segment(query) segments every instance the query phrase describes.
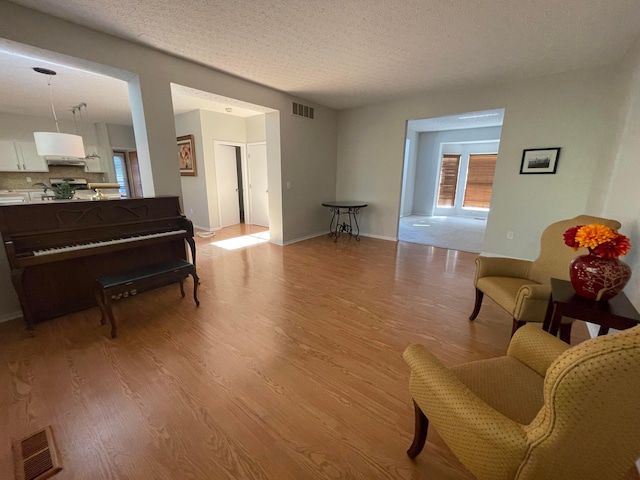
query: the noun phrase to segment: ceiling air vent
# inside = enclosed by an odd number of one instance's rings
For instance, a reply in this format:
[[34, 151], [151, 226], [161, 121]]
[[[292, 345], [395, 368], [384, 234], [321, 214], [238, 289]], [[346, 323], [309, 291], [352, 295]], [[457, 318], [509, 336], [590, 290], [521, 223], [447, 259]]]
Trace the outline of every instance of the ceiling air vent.
[[314, 108], [294, 102], [292, 104], [292, 111], [293, 115], [310, 119], [314, 119]]

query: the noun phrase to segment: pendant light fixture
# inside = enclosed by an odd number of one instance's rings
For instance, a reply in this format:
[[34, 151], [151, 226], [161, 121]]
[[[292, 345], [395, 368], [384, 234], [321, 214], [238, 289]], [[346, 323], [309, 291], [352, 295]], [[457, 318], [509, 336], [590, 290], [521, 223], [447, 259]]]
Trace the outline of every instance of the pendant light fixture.
[[34, 67], [33, 70], [41, 74], [48, 76], [48, 84], [51, 107], [56, 126], [56, 132], [34, 132], [34, 138], [38, 155], [43, 156], [47, 156], [71, 158], [85, 158], [85, 152], [82, 137], [77, 135], [60, 133], [58, 122], [54, 106], [51, 85], [51, 78], [57, 74], [54, 70], [38, 67]]
[[[85, 152], [87, 152], [86, 133], [86, 124], [90, 124], [87, 106], [86, 102], [83, 102], [71, 108], [72, 114], [73, 114], [76, 133], [80, 135], [83, 139]], [[85, 159], [99, 159], [101, 158], [97, 153], [94, 146], [94, 149], [92, 153], [86, 155]], [[80, 130], [78, 127], [78, 122], [76, 116], [76, 112], [80, 119]], [[84, 108], [84, 114], [82, 113]]]

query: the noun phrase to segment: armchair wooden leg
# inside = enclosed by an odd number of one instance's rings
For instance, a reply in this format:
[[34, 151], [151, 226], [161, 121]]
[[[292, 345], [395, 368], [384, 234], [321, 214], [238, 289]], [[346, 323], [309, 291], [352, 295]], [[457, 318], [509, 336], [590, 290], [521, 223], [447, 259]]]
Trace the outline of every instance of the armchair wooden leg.
[[476, 293], [474, 309], [472, 313], [469, 318], [469, 320], [474, 321], [477, 316], [479, 313], [482, 304], [484, 293], [478, 289], [476, 287]]
[[428, 428], [428, 420], [414, 399], [415, 423], [415, 429], [413, 443], [407, 451], [408, 456], [413, 459], [422, 451], [426, 441]]
[[515, 319], [513, 319], [513, 322], [511, 336], [512, 338], [513, 336], [518, 329], [526, 324], [526, 322], [524, 321], [519, 321]]
[[561, 340], [568, 344], [570, 344], [571, 340], [571, 335], [572, 323], [565, 323], [563, 324], [561, 323], [559, 331], [559, 335]]

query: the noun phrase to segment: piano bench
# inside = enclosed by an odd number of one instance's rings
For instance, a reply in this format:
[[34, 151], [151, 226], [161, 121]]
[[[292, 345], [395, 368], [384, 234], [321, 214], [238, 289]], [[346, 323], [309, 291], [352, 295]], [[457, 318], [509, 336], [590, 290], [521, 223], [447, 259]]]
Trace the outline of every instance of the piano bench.
[[143, 291], [173, 283], [179, 283], [182, 297], [185, 296], [183, 282], [186, 277], [192, 275], [194, 282], [193, 298], [198, 307], [200, 302], [197, 297], [197, 291], [199, 280], [196, 271], [195, 265], [182, 259], [176, 259], [169, 261], [115, 274], [101, 276], [96, 279], [95, 290], [95, 296], [97, 303], [101, 310], [101, 325], [105, 324], [105, 318], [109, 319], [111, 326], [111, 337], [116, 338], [117, 329], [111, 306], [112, 300], [118, 300]]

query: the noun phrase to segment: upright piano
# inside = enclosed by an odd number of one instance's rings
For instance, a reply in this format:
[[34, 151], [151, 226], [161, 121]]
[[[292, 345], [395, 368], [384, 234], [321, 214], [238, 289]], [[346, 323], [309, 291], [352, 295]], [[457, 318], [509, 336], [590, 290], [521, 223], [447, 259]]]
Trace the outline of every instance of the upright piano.
[[68, 201], [0, 206], [0, 230], [11, 270], [12, 283], [17, 291], [27, 328], [32, 331], [35, 323], [96, 305], [93, 291], [95, 279], [99, 276], [116, 273], [162, 262], [175, 258], [187, 259], [187, 243], [191, 252], [191, 261], [195, 264], [195, 248], [193, 224], [181, 213], [178, 196], [94, 201]]

